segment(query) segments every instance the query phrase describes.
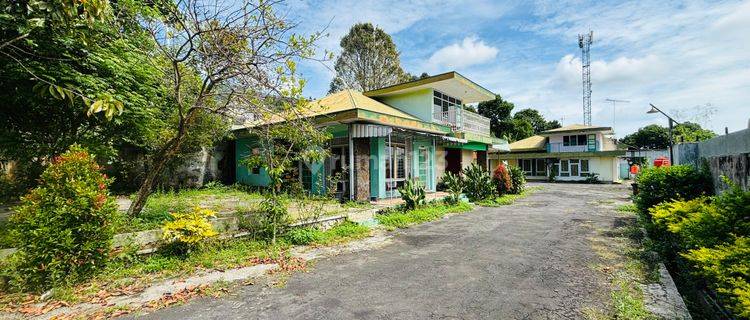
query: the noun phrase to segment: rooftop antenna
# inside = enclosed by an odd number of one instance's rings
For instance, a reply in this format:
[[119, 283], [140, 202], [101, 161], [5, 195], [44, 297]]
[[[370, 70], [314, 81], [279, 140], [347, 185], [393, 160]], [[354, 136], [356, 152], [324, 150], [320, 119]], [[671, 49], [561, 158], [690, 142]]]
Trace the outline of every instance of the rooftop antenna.
[[616, 122], [616, 104], [619, 103], [628, 103], [631, 101], [627, 100], [621, 100], [609, 98], [605, 99], [605, 101], [613, 103], [612, 104], [613, 116], [612, 124], [613, 132], [614, 135], [614, 131]]
[[578, 42], [582, 55], [581, 57], [582, 65], [583, 109], [584, 125], [591, 125], [591, 87], [590, 64], [590, 47], [593, 41], [593, 31], [590, 30], [588, 34], [578, 34]]

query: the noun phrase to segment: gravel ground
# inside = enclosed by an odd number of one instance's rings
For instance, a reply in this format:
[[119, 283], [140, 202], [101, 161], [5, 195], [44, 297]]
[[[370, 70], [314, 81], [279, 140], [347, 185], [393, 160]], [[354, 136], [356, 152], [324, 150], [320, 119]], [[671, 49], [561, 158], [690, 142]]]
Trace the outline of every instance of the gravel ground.
[[605, 309], [610, 293], [607, 281], [593, 266], [601, 262], [591, 246], [591, 238], [601, 236], [601, 230], [611, 229], [623, 224], [624, 216], [615, 212], [616, 205], [627, 200], [629, 187], [622, 185], [536, 184], [544, 188], [512, 205], [495, 208], [479, 208], [471, 212], [397, 232], [391, 244], [380, 249], [339, 255], [317, 261], [310, 272], [293, 274], [282, 287], [257, 285], [243, 287], [236, 293], [220, 298], [201, 298], [180, 306], [160, 310], [140, 317], [155, 319], [525, 319], [584, 319], [584, 309]]

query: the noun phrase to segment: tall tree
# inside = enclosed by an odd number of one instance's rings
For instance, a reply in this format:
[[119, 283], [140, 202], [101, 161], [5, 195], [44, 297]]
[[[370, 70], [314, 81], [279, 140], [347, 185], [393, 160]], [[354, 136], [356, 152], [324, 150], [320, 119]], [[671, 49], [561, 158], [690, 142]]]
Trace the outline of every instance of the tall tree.
[[350, 30], [348, 34], [341, 39], [340, 44], [342, 51], [335, 61], [335, 68], [336, 74], [330, 85], [329, 93], [337, 92], [348, 88], [363, 92], [388, 86], [411, 80], [412, 76], [408, 75], [401, 67], [399, 53], [390, 35], [380, 28], [374, 26], [370, 23], [356, 23]]
[[544, 131], [561, 127], [558, 121], [548, 121], [543, 117], [539, 111], [535, 109], [528, 108], [519, 111], [514, 114], [512, 118], [520, 120], [523, 119], [528, 121], [532, 125], [533, 129], [533, 134], [537, 134]]
[[503, 99], [500, 95], [496, 95], [495, 99], [488, 101], [478, 103], [478, 113], [490, 119], [491, 132], [498, 137], [503, 137], [511, 141], [515, 141], [527, 138], [536, 133], [534, 123], [525, 115], [539, 113], [534, 110], [528, 109], [520, 111], [521, 115], [517, 117], [511, 116], [512, 112], [515, 107], [513, 103]]
[[140, 213], [153, 189], [159, 176], [179, 152], [191, 133], [199, 130], [198, 121], [202, 115], [210, 114], [229, 118], [234, 115], [251, 113], [258, 119], [273, 119], [280, 109], [300, 117], [304, 115], [306, 103], [302, 96], [302, 88], [306, 82], [296, 76], [296, 61], [314, 56], [314, 42], [322, 36], [319, 32], [309, 36], [301, 36], [293, 33], [295, 25], [276, 13], [274, 6], [279, 2], [255, 1], [245, 1], [241, 4], [201, 0], [179, 0], [172, 2], [164, 0], [155, 2], [159, 15], [145, 16], [143, 23], [153, 38], [158, 49], [149, 63], [169, 66], [163, 69], [164, 78], [170, 89], [168, 95], [176, 117], [165, 143], [148, 159], [149, 169], [128, 211], [132, 216]]
[[[641, 149], [665, 149], [669, 147], [669, 132], [668, 128], [656, 124], [652, 124], [641, 128], [637, 131], [624, 137], [620, 142], [626, 146]], [[693, 142], [706, 140], [715, 137], [715, 133], [709, 130], [701, 128], [698, 124], [690, 122], [685, 122], [673, 127], [673, 139], [675, 143], [682, 142]]]

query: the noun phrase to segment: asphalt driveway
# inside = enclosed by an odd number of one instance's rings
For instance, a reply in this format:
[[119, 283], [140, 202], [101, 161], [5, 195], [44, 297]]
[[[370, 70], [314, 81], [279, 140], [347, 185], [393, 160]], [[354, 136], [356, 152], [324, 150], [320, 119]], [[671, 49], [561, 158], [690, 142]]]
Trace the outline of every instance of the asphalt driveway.
[[318, 261], [310, 272], [293, 274], [283, 288], [258, 285], [243, 287], [239, 293], [221, 298], [202, 298], [181, 306], [160, 310], [144, 317], [156, 319], [524, 319], [583, 319], [586, 308], [602, 308], [609, 296], [606, 280], [592, 267], [599, 259], [588, 241], [597, 234], [596, 230], [611, 228], [621, 222], [622, 215], [615, 212], [614, 205], [627, 200], [628, 187], [619, 185], [542, 184], [543, 189], [509, 206], [494, 208], [483, 208], [398, 232], [392, 244], [381, 249], [341, 255]]

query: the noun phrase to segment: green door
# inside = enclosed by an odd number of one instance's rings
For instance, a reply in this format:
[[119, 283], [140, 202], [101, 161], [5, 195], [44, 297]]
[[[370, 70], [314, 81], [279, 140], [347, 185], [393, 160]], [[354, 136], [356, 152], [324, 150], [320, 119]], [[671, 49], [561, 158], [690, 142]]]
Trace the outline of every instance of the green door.
[[423, 182], [426, 188], [426, 189], [430, 190], [430, 186], [428, 185], [429, 179], [429, 152], [427, 148], [421, 145], [418, 150], [418, 174], [419, 180]]

